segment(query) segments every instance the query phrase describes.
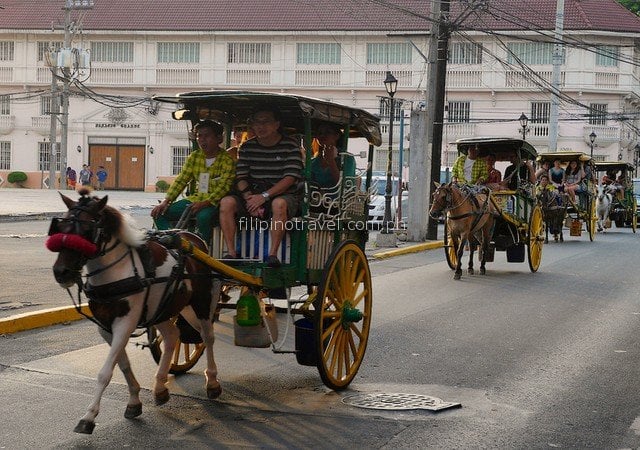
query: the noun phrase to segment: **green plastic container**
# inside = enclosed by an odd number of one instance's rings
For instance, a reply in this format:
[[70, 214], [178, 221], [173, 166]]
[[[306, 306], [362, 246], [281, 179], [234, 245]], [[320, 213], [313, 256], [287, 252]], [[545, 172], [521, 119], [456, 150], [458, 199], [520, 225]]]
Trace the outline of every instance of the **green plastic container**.
[[240, 297], [236, 305], [236, 320], [239, 326], [255, 326], [261, 324], [261, 315], [259, 302], [255, 295], [251, 294], [247, 294]]

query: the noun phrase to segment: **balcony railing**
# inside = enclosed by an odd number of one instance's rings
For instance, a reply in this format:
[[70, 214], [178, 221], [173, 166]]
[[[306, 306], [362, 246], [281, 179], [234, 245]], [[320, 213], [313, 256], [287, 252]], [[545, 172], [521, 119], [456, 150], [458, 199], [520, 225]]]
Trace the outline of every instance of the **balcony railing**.
[[[368, 86], [377, 86], [384, 87], [384, 81], [386, 77], [387, 70], [371, 70], [367, 69], [365, 75], [365, 84]], [[412, 70], [393, 70], [392, 72], [394, 76], [398, 81], [398, 86], [407, 87], [412, 86]]]
[[15, 127], [15, 116], [11, 115], [0, 115], [0, 134], [7, 134], [11, 132]]
[[[535, 74], [525, 73], [518, 71], [507, 71], [505, 74], [505, 86], [515, 88], [533, 88], [539, 86], [541, 83], [546, 84], [552, 83], [553, 79], [553, 73], [550, 71], [546, 71], [536, 72]], [[561, 72], [560, 77], [560, 85], [564, 87], [566, 74], [565, 72]]]
[[[50, 131], [51, 120], [50, 116], [32, 116], [32, 130], [40, 134], [45, 136], [49, 135]], [[59, 126], [57, 129], [59, 135], [60, 128]]]
[[156, 84], [163, 85], [198, 85], [200, 81], [199, 70], [195, 68], [191, 69], [187, 68], [162, 68], [160, 69], [156, 69]]
[[227, 69], [226, 74], [227, 80], [227, 84], [234, 85], [269, 85], [271, 82], [271, 71], [268, 69]]
[[465, 71], [458, 70], [454, 71], [448, 71], [446, 81], [447, 88], [477, 88], [483, 86], [482, 74], [482, 70], [473, 70]]
[[336, 86], [340, 85], [340, 70], [295, 70], [295, 84], [299, 86]]
[[97, 68], [95, 67], [91, 69], [89, 81], [88, 82], [95, 84], [115, 84], [119, 85], [126, 84], [132, 84], [134, 81], [134, 68]]
[[619, 87], [619, 73], [607, 72], [595, 72], [595, 87], [605, 87], [609, 88], [614, 87]]

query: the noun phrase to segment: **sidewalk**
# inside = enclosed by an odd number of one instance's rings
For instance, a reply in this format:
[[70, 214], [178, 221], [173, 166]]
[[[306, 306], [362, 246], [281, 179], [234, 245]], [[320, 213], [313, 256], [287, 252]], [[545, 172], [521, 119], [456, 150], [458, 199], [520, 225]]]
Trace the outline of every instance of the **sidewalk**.
[[[20, 221], [44, 219], [63, 214], [67, 210], [57, 190], [18, 189], [2, 188], [0, 192], [0, 222]], [[72, 306], [52, 308], [0, 318], [0, 335], [12, 333], [82, 319]], [[120, 210], [150, 209], [165, 197], [163, 193], [148, 193], [137, 191], [96, 191], [95, 194], [100, 197], [105, 195], [109, 196], [108, 204]], [[370, 259], [381, 260], [396, 256], [428, 250], [442, 247], [442, 242], [407, 243], [398, 240], [398, 248], [375, 248], [375, 237], [372, 232], [366, 248], [366, 252]], [[76, 192], [64, 189], [61, 193], [75, 200], [79, 197]]]

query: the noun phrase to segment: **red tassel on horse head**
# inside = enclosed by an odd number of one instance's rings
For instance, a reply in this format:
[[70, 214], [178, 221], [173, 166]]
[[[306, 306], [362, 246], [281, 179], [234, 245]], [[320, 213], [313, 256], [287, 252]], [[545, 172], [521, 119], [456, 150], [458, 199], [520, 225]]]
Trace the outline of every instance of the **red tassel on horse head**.
[[97, 252], [97, 245], [78, 235], [65, 233], [56, 233], [56, 234], [49, 236], [45, 244], [48, 249], [53, 252], [59, 252], [64, 248], [77, 251], [88, 257], [94, 256]]

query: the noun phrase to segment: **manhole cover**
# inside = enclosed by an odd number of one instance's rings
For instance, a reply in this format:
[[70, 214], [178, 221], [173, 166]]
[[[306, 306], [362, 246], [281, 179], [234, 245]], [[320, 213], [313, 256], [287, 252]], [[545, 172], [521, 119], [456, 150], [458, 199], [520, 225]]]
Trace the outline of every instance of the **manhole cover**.
[[401, 410], [424, 409], [432, 411], [440, 411], [445, 409], [461, 407], [461, 403], [450, 402], [446, 402], [436, 397], [417, 394], [397, 393], [378, 393], [376, 394], [360, 394], [344, 397], [341, 402], [352, 406], [369, 409], [392, 410]]

